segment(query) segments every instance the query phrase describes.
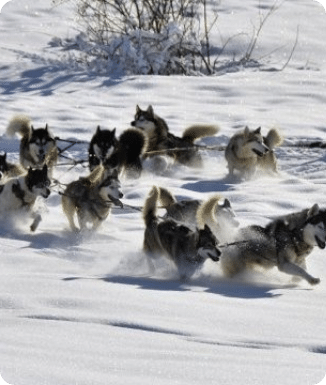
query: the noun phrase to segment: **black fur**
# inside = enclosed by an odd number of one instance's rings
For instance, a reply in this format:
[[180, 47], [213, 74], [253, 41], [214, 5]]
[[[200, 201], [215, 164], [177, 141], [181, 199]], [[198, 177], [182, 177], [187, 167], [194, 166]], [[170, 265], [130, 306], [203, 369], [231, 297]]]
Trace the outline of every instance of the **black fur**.
[[[116, 129], [110, 130], [105, 129], [101, 130], [100, 126], [98, 126], [96, 131], [91, 140], [89, 147], [89, 167], [91, 171], [97, 166], [102, 163], [106, 161], [108, 156], [109, 151], [111, 152], [116, 150], [118, 145], [118, 141], [116, 137]], [[100, 157], [96, 154], [95, 149], [95, 144], [101, 151]]]

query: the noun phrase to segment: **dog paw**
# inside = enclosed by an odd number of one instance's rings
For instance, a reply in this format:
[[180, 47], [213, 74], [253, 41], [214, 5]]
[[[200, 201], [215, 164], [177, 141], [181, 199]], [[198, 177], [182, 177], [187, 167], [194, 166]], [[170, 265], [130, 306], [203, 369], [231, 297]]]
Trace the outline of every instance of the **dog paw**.
[[312, 285], [316, 285], [320, 283], [320, 279], [318, 278], [313, 278], [309, 280], [309, 283]]

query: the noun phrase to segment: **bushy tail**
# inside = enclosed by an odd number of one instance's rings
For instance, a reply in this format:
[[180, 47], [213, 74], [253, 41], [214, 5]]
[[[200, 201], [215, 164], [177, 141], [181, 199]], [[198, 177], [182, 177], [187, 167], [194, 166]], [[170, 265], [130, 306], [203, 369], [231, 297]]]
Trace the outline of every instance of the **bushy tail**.
[[10, 137], [14, 137], [16, 133], [17, 134], [21, 135], [23, 137], [27, 137], [27, 139], [30, 135], [31, 129], [31, 122], [30, 118], [24, 115], [17, 115], [12, 118], [9, 123], [6, 130], [6, 134]]
[[274, 128], [270, 130], [264, 140], [265, 144], [272, 150], [276, 147], [281, 145], [282, 144], [284, 139], [279, 130], [275, 128]]
[[154, 221], [157, 219], [157, 202], [159, 198], [159, 189], [155, 186], [153, 186], [145, 202], [143, 209], [143, 218], [146, 226], [148, 226]]
[[168, 208], [173, 204], [177, 202], [177, 201], [174, 197], [167, 189], [160, 187], [159, 190], [160, 196], [160, 200], [162, 207], [167, 209]]
[[206, 224], [211, 228], [215, 228], [213, 227], [217, 225], [215, 214], [214, 216], [215, 210], [215, 208], [219, 201], [223, 200], [224, 201], [223, 197], [219, 195], [214, 195], [200, 205], [197, 211], [197, 221], [199, 228], [204, 228], [205, 224]]
[[120, 135], [119, 140], [119, 147], [125, 158], [127, 163], [131, 163], [136, 160], [137, 160], [140, 155], [146, 150], [147, 143], [147, 139], [144, 133], [137, 129], [131, 128], [126, 130]]
[[212, 136], [218, 133], [220, 129], [218, 126], [214, 125], [193, 125], [189, 127], [183, 132], [182, 138], [190, 142], [190, 143], [194, 143], [195, 140], [200, 138], [203, 137]]

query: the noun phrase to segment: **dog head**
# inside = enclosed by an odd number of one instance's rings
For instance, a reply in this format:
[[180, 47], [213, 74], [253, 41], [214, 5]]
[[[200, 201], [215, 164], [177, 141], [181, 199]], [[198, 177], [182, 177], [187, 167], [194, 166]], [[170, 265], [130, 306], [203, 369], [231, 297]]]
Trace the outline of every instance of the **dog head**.
[[47, 165], [44, 165], [42, 169], [35, 169], [29, 168], [28, 172], [26, 176], [26, 184], [28, 188], [31, 192], [37, 196], [41, 196], [44, 198], [48, 198], [51, 192], [49, 188], [50, 184], [51, 183], [49, 178], [48, 177], [48, 170]]
[[147, 110], [141, 110], [139, 106], [137, 104], [136, 109], [136, 113], [134, 119], [135, 120], [131, 122], [131, 126], [141, 129], [148, 133], [152, 132], [156, 127], [156, 119], [153, 108], [150, 104]]
[[121, 191], [121, 186], [120, 182], [118, 178], [118, 174], [115, 170], [111, 175], [104, 179], [100, 186], [100, 194], [102, 198], [106, 201], [108, 200], [114, 203], [116, 206], [123, 207], [123, 203], [119, 200], [123, 197], [123, 193]]
[[46, 125], [45, 128], [34, 129], [32, 125], [31, 130], [31, 135], [29, 141], [29, 147], [31, 155], [35, 162], [41, 164], [45, 161], [48, 154], [55, 148], [56, 144], [55, 140], [50, 133], [48, 129], [48, 125]]
[[315, 204], [308, 210], [307, 215], [307, 219], [305, 224], [303, 228], [303, 238], [306, 243], [311, 246], [317, 246], [321, 249], [324, 249], [326, 244], [326, 233], [322, 215], [317, 204]]
[[245, 146], [252, 152], [258, 156], [261, 157], [265, 154], [270, 150], [264, 143], [264, 139], [261, 133], [261, 127], [260, 127], [255, 130], [250, 130], [247, 126], [244, 131]]
[[118, 145], [118, 141], [115, 135], [116, 133], [116, 129], [110, 130], [101, 130], [100, 126], [98, 126], [96, 131], [92, 138], [90, 146], [93, 147], [94, 155], [98, 158], [103, 162], [110, 157]]
[[231, 206], [231, 202], [227, 199], [223, 199], [225, 200], [219, 200], [216, 206], [215, 207], [215, 215], [218, 219], [218, 223], [220, 223], [223, 227], [223, 224], [232, 226], [233, 227], [238, 227], [240, 223], [236, 220], [236, 216]]
[[199, 230], [198, 231], [197, 253], [201, 258], [205, 259], [209, 258], [216, 262], [219, 261], [219, 256], [221, 255], [221, 251], [217, 248], [218, 241], [210, 229], [206, 224], [204, 228]]

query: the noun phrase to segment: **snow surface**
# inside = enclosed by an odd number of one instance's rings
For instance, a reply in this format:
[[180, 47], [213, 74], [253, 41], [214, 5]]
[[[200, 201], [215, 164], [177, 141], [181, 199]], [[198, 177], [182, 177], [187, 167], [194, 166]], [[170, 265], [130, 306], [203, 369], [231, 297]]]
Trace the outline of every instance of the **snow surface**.
[[[155, 275], [150, 276], [141, 251], [144, 227], [139, 210], [117, 208], [96, 234], [72, 235], [61, 209], [57, 187], [43, 206], [43, 220], [35, 234], [29, 233], [27, 222], [15, 226], [3, 221], [0, 227], [1, 264], [0, 295], [1, 318], [0, 363], [1, 376], [9, 383], [17, 385], [118, 384], [146, 385], [185, 384], [311, 385], [322, 382], [326, 369], [326, 272], [325, 251], [315, 249], [308, 259], [308, 272], [321, 278], [321, 283], [314, 288], [303, 282], [293, 286], [288, 277], [275, 269], [267, 273], [254, 273], [241, 280], [228, 280], [222, 277], [218, 264], [207, 263], [199, 274], [186, 284], [181, 284], [174, 269], [164, 263]], [[47, 122], [55, 136], [88, 142], [98, 124], [105, 128], [117, 128], [118, 134], [129, 127], [137, 104], [144, 108], [152, 104], [156, 112], [167, 121], [173, 133], [180, 134], [187, 125], [197, 122], [219, 124], [222, 130], [216, 137], [203, 140], [202, 144], [225, 145], [232, 134], [247, 125], [253, 128], [261, 125], [264, 132], [275, 126], [281, 129], [286, 139], [284, 145], [277, 150], [280, 172], [278, 177], [261, 176], [249, 181], [233, 181], [228, 178], [223, 151], [203, 151], [204, 168], [199, 170], [177, 167], [170, 174], [158, 176], [147, 172], [138, 181], [122, 180], [125, 206], [141, 207], [153, 184], [167, 187], [179, 198], [206, 198], [218, 191], [230, 200], [241, 224], [266, 224], [272, 217], [307, 208], [316, 202], [326, 208], [326, 150], [290, 147], [300, 140], [325, 140], [326, 103], [326, 21], [324, 8], [314, 0], [286, 1], [267, 23], [256, 53], [258, 58], [284, 45], [267, 60], [264, 70], [246, 68], [212, 77], [105, 76], [75, 68], [70, 54], [48, 45], [50, 39], [74, 37], [76, 33], [74, 15], [69, 5], [55, 6], [48, 0], [12, 0], [3, 7], [0, 18], [1, 52], [0, 75], [1, 124], [0, 149], [8, 152], [9, 161], [18, 161], [19, 139], [8, 139], [4, 133], [9, 120], [16, 112], [29, 115], [37, 127]], [[258, 17], [259, 0], [221, 0], [217, 36], [225, 38], [241, 31], [250, 32]], [[54, 176], [64, 184], [88, 172], [84, 167], [58, 166]], [[71, 148], [66, 154], [72, 158], [87, 159], [87, 142]], [[277, 71], [286, 61], [296, 35], [299, 26], [299, 41], [291, 61], [284, 71]]]

